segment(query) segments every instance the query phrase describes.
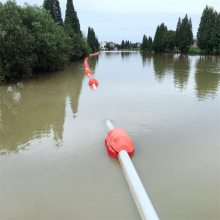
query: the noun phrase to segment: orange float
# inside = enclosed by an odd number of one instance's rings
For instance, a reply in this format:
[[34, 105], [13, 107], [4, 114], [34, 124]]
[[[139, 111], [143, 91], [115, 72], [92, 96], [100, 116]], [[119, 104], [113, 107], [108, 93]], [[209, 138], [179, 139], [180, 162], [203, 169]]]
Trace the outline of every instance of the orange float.
[[98, 85], [98, 83], [97, 79], [92, 76], [92, 71], [90, 69], [88, 62], [88, 58], [94, 56], [96, 56], [100, 53], [98, 52], [95, 53], [91, 54], [90, 53], [89, 57], [85, 57], [84, 59], [84, 63], [83, 67], [85, 71], [85, 75], [89, 78], [89, 83], [88, 83], [90, 88], [93, 89], [97, 89]]
[[108, 154], [112, 157], [118, 157], [118, 153], [123, 150], [125, 150], [131, 157], [134, 153], [134, 147], [132, 141], [128, 135], [123, 129], [119, 128], [115, 128], [109, 131], [105, 140], [105, 145], [107, 149]]

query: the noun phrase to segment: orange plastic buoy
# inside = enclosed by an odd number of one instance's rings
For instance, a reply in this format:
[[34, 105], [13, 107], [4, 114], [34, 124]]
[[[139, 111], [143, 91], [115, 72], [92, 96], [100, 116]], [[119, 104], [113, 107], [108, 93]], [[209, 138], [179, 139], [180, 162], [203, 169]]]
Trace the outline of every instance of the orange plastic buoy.
[[115, 128], [110, 131], [109, 131], [105, 140], [105, 145], [107, 149], [109, 156], [114, 157], [118, 157], [118, 153], [123, 150], [127, 151], [127, 152], [131, 157], [134, 153], [134, 147], [132, 141], [128, 135], [123, 129], [119, 128]]
[[88, 77], [92, 75], [92, 73], [90, 69], [88, 69], [85, 71], [85, 75]]
[[90, 71], [90, 70], [89, 66], [87, 66], [83, 69], [85, 69], [85, 71]]
[[97, 89], [98, 85], [98, 82], [96, 78], [92, 78], [88, 81], [90, 82], [88, 83], [90, 88], [94, 88], [93, 87], [94, 84]]
[[98, 81], [91, 75], [93, 74], [91, 70], [90, 69], [88, 62], [89, 57], [98, 55], [100, 53], [98, 52], [96, 53], [90, 54], [90, 55], [84, 58], [84, 60], [83, 67], [85, 71], [85, 75], [89, 78], [89, 83], [88, 83], [90, 88], [93, 90], [96, 90], [98, 86]]
[[84, 64], [83, 67], [85, 69], [89, 68], [89, 65], [88, 64]]

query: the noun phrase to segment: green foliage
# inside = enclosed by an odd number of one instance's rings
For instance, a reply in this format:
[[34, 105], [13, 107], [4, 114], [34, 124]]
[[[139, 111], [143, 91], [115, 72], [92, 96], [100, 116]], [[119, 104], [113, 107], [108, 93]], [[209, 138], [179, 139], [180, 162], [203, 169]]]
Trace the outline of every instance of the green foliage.
[[33, 44], [35, 43], [35, 39], [28, 32], [28, 31], [22, 23], [21, 12], [22, 14], [22, 9], [16, 6], [15, 2], [10, 1], [5, 4], [0, 5], [0, 15], [1, 13], [0, 20], [0, 61], [1, 71], [0, 69], [1, 80], [9, 78], [16, 74], [22, 69], [26, 67], [26, 69], [36, 61], [36, 57], [32, 56]]
[[180, 17], [177, 24], [176, 33], [176, 45], [181, 52], [182, 53], [187, 53], [189, 49], [193, 42], [193, 38], [192, 27], [191, 19], [188, 19], [188, 18], [187, 14], [181, 21]]
[[217, 50], [219, 42], [220, 34], [220, 28], [219, 14], [211, 7], [206, 6], [206, 7], [203, 12], [198, 30], [197, 35], [198, 42], [198, 46], [203, 50], [208, 53], [212, 52], [215, 48]]
[[141, 50], [146, 51], [148, 48], [148, 39], [146, 35], [144, 35], [143, 38], [141, 46]]
[[216, 26], [216, 49], [218, 54], [220, 55], [220, 12], [217, 17]]
[[151, 37], [147, 38], [146, 34], [145, 36], [144, 34], [141, 46], [141, 50], [144, 51], [146, 51], [151, 52], [153, 49], [153, 42]]
[[190, 47], [188, 53], [194, 55], [198, 55], [202, 54], [202, 52], [200, 48], [198, 47]]
[[121, 44], [121, 49], [124, 50], [132, 49], [132, 43], [129, 41], [125, 41], [123, 40]]
[[62, 19], [60, 5], [58, 0], [44, 0], [43, 7], [50, 12], [51, 15], [55, 22], [60, 23], [58, 24], [63, 24], [63, 20]]
[[80, 34], [75, 34], [71, 39], [71, 48], [70, 52], [71, 50], [70, 56], [71, 60], [76, 60], [82, 58], [84, 56], [89, 54], [90, 52], [90, 51], [86, 42], [86, 38], [85, 40]]
[[149, 52], [150, 50], [150, 53], [153, 49], [153, 41], [151, 37], [149, 37], [148, 40], [148, 47], [147, 48]]
[[80, 28], [80, 25], [78, 17], [73, 5], [73, 1], [71, 0], [67, 0], [66, 9], [65, 19], [64, 23], [67, 31], [70, 36], [73, 37], [74, 37], [75, 34], [80, 35], [82, 35]]
[[175, 38], [175, 44], [178, 49], [179, 45], [179, 44], [181, 36], [180, 30], [181, 24], [182, 22], [180, 17], [178, 20], [178, 21], [176, 29]]
[[60, 68], [68, 61], [70, 46], [70, 39], [66, 34], [62, 27], [56, 23], [54, 21], [50, 15], [46, 10], [36, 7], [27, 6], [23, 8], [19, 6], [18, 7], [14, 1], [9, 1], [4, 4], [0, 4], [0, 78], [2, 81], [17, 77], [24, 77], [32, 74], [32, 70], [52, 70]]
[[99, 49], [99, 45], [98, 38], [97, 38], [93, 29], [94, 28], [89, 27], [88, 29], [87, 40], [88, 45], [91, 49], [92, 52], [98, 51]]
[[121, 47], [121, 49], [125, 49], [125, 44], [124, 40], [122, 40]]
[[72, 0], [67, 0], [66, 11], [64, 25], [64, 27], [68, 36], [71, 38], [71, 48], [70, 59], [73, 60], [81, 58], [89, 53], [89, 49], [86, 42], [86, 41], [83, 37], [80, 29], [80, 25], [79, 20], [77, 16], [77, 14], [74, 8]]
[[154, 41], [154, 51], [157, 52], [165, 52], [165, 36], [168, 30], [166, 26], [165, 26], [163, 22], [162, 24], [158, 26], [155, 34]]
[[166, 32], [164, 39], [166, 52], [167, 51], [173, 51], [175, 47], [175, 40], [176, 36], [175, 33], [177, 32], [170, 30], [168, 32], [167, 30], [167, 34]]

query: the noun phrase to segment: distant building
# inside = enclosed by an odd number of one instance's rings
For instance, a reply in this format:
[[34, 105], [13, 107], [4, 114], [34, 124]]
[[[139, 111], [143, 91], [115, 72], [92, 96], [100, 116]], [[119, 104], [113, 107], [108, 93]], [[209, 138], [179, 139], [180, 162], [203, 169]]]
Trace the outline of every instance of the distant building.
[[118, 44], [117, 44], [113, 42], [107, 42], [106, 47], [105, 45], [106, 50], [118, 50]]
[[101, 50], [105, 50], [106, 48], [107, 42], [105, 41], [98, 43], [100, 44], [100, 48]]

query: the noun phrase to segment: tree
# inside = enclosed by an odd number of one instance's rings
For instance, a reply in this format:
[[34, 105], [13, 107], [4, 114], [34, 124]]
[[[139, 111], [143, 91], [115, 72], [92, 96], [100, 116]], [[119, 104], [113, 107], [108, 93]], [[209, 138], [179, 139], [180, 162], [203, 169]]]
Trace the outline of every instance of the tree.
[[47, 10], [37, 7], [26, 6], [23, 8], [19, 6], [18, 7], [14, 1], [9, 1], [4, 4], [0, 4], [0, 46], [0, 81], [5, 81], [17, 77], [26, 77], [30, 76], [33, 70], [53, 70], [58, 69], [64, 65], [69, 60], [70, 39], [64, 31], [63, 27], [54, 22], [54, 21]]
[[165, 43], [165, 49], [168, 51], [173, 51], [175, 47], [175, 33], [177, 32], [171, 30], [167, 31], [167, 32], [165, 36], [165, 41], [164, 39]]
[[193, 42], [193, 38], [192, 27], [191, 19], [188, 19], [188, 18], [187, 14], [180, 22], [180, 24], [178, 20], [177, 26], [176, 33], [177, 31], [177, 36], [176, 40], [177, 40], [176, 44], [181, 52], [182, 53], [187, 53], [189, 49]]
[[209, 53], [213, 51], [214, 47], [217, 47], [216, 43], [218, 40], [217, 41], [218, 35], [217, 30], [219, 26], [218, 19], [218, 13], [211, 7], [206, 6], [206, 7], [203, 12], [202, 15], [199, 26], [197, 34], [198, 45], [200, 48], [201, 49]]
[[146, 35], [144, 35], [143, 38], [141, 46], [141, 49], [144, 51], [148, 50], [148, 39]]
[[99, 49], [99, 45], [98, 38], [96, 36], [93, 28], [89, 27], [88, 29], [87, 40], [88, 46], [91, 48], [92, 52], [98, 51]]
[[217, 17], [216, 26], [216, 49], [218, 54], [220, 55], [220, 12]]
[[66, 29], [70, 36], [77, 35], [81, 35], [82, 37], [82, 33], [81, 33], [79, 20], [77, 16], [77, 14], [75, 10], [73, 5], [73, 1], [71, 0], [67, 0], [66, 9], [65, 20], [64, 22]]
[[122, 40], [121, 47], [121, 49], [125, 49], [125, 44], [124, 40]]
[[180, 30], [181, 24], [182, 22], [180, 17], [179, 17], [176, 29], [175, 40], [175, 45], [178, 49], [180, 40], [181, 35]]
[[148, 50], [151, 52], [153, 49], [153, 42], [151, 37], [149, 37], [148, 40]]
[[165, 36], [167, 32], [168, 31], [166, 25], [165, 27], [164, 23], [163, 23], [157, 27], [154, 39], [154, 51], [157, 52], [164, 52], [165, 50]]
[[63, 21], [61, 16], [61, 12], [60, 5], [58, 0], [44, 0], [43, 7], [50, 12], [51, 15], [55, 22], [60, 23], [58, 24], [63, 24]]
[[78, 59], [88, 54], [89, 50], [89, 49], [86, 43], [86, 39], [83, 38], [80, 28], [80, 25], [78, 17], [73, 5], [73, 1], [71, 0], [67, 0], [66, 12], [65, 17], [64, 26], [66, 31], [68, 35], [71, 39], [71, 60]]

